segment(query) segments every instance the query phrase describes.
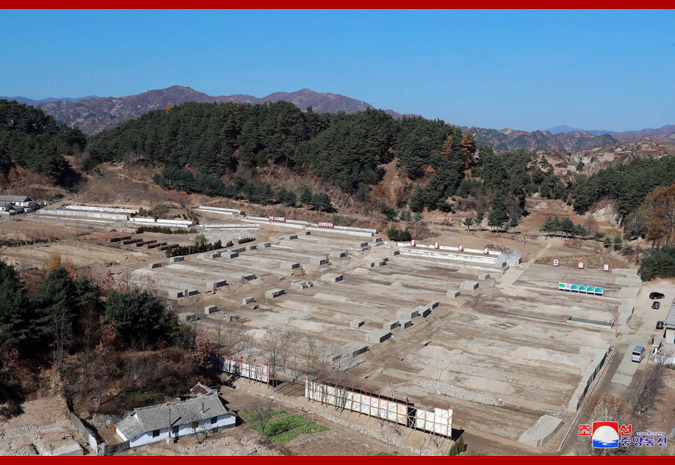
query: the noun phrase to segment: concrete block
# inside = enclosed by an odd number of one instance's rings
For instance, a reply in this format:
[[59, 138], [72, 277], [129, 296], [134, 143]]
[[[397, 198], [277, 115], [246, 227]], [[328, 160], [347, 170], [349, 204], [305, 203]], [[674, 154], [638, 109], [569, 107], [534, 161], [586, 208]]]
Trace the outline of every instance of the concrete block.
[[280, 289], [276, 288], [278, 289], [273, 289], [265, 292], [265, 297], [269, 299], [272, 299], [280, 296], [286, 293], [283, 289]]
[[368, 351], [368, 345], [355, 343], [350, 345], [350, 350], [352, 358], [353, 357], [355, 357], [359, 355]]
[[305, 231], [301, 234], [307, 235], [311, 235], [311, 231]]
[[249, 245], [248, 247], [247, 245], [247, 250], [252, 251], [250, 250], [255, 250], [257, 249], [257, 245]]
[[300, 267], [300, 263], [294, 262], [282, 262], [281, 261], [280, 266], [282, 269], [296, 269]]
[[370, 262], [368, 265], [369, 268], [374, 268], [376, 265], [376, 263], [374, 262]]
[[162, 266], [161, 262], [155, 262], [157, 263], [153, 263], [149, 264], [148, 268], [153, 269], [158, 268]]
[[383, 243], [383, 239], [378, 237], [379, 238], [375, 238], [374, 241], [376, 243]]
[[231, 252], [237, 253], [241, 253], [246, 251], [246, 247], [240, 247], [238, 248], [232, 249]]
[[179, 320], [180, 320], [184, 322], [192, 321], [196, 321], [198, 319], [196, 314], [194, 313], [188, 312], [190, 313], [183, 313], [179, 315]]
[[396, 250], [393, 252], [393, 254], [394, 256], [399, 255], [400, 255], [400, 251]]
[[478, 282], [470, 281], [463, 281], [460, 286], [460, 290], [466, 290], [473, 291], [479, 288], [479, 284]]
[[226, 280], [220, 280], [218, 281], [207, 281], [206, 284], [210, 289], [214, 289], [222, 287], [227, 285], [227, 284]]
[[334, 252], [330, 252], [329, 256], [335, 258], [342, 258], [347, 256], [347, 252], [345, 251], [332, 251]]
[[459, 297], [460, 295], [460, 291], [456, 290], [448, 290], [446, 293], [446, 297], [455, 298]]
[[427, 307], [423, 306], [419, 306], [414, 310], [417, 312], [417, 316], [422, 316], [427, 309]]
[[640, 288], [632, 287], [623, 287], [619, 290], [618, 294], [620, 297], [631, 298], [637, 297], [640, 291]]
[[210, 258], [213, 259], [221, 258], [222, 252], [215, 252], [217, 253], [212, 253], [210, 254]]
[[412, 320], [408, 320], [402, 319], [403, 320], [399, 320], [399, 322], [400, 326], [404, 329], [406, 329], [412, 326], [413, 325]]
[[542, 415], [532, 427], [527, 430], [520, 436], [519, 441], [520, 442], [529, 446], [537, 448], [540, 447], [550, 440], [556, 434], [564, 422], [559, 418], [548, 415]]
[[289, 238], [289, 240], [296, 240], [298, 239], [298, 235], [290, 235]]
[[481, 280], [485, 280], [490, 279], [490, 274], [488, 273], [482, 273], [478, 274], [478, 279]]
[[400, 320], [405, 319], [412, 319], [419, 316], [420, 314], [418, 309], [414, 309], [414, 310], [407, 308], [399, 308], [397, 311], [397, 316]]
[[401, 325], [400, 324], [398, 320], [392, 320], [394, 321], [390, 321], [383, 324], [383, 329], [388, 330], [392, 330], [397, 328]]
[[324, 257], [311, 257], [310, 262], [311, 264], [318, 265], [324, 265], [328, 263], [328, 260]]
[[229, 259], [235, 258], [239, 256], [238, 252], [224, 252], [220, 255], [225, 258], [231, 258]]
[[390, 331], [383, 329], [375, 329], [366, 334], [366, 341], [373, 343], [381, 343], [385, 341], [390, 338], [392, 334]]
[[360, 243], [359, 247], [364, 248], [369, 246], [369, 243], [367, 242], [363, 242], [361, 243]]
[[437, 308], [440, 304], [440, 302], [438, 301], [432, 301], [426, 306], [429, 307], [430, 309], [434, 309]]
[[431, 314], [431, 308], [425, 307], [424, 310], [421, 315], [425, 318]]
[[350, 322], [350, 328], [355, 329], [357, 329], [364, 325], [364, 320], [356, 319], [355, 319]]
[[184, 261], [185, 256], [175, 256], [170, 258], [170, 262], [174, 263], [176, 262], [180, 262]]
[[218, 311], [218, 309], [217, 305], [211, 305], [209, 306], [205, 306], [204, 309], [204, 313], [205, 315], [209, 315]]
[[321, 279], [322, 281], [331, 283], [335, 283], [343, 280], [343, 275], [334, 273], [327, 273], [323, 275], [322, 274]]
[[303, 290], [306, 289], [311, 288], [314, 286], [313, 282], [304, 280], [297, 280], [299, 281], [295, 281], [291, 282], [291, 288], [299, 290]]
[[380, 267], [384, 266], [388, 263], [387, 262], [386, 260], [382, 260], [377, 262], [377, 266]]
[[632, 277], [618, 277], [615, 279], [615, 283], [619, 285], [625, 286], [629, 286], [638, 287], [642, 285], [642, 280], [638, 277], [634, 277], [630, 276]]
[[83, 450], [81, 446], [77, 443], [73, 441], [63, 445], [59, 447], [48, 453], [48, 455], [53, 456], [83, 456]]
[[188, 296], [198, 295], [197, 294], [199, 293], [198, 289], [194, 288], [188, 290]]
[[254, 297], [246, 297], [242, 299], [242, 304], [245, 305], [255, 302], [255, 301]]

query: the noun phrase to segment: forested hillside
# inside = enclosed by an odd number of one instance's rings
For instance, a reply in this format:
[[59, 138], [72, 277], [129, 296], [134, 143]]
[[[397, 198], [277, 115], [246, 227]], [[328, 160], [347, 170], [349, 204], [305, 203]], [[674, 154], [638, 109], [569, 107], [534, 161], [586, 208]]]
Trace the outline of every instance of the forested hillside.
[[64, 185], [73, 182], [74, 174], [64, 157], [84, 148], [86, 144], [86, 137], [77, 129], [73, 129], [65, 125], [58, 125], [52, 117], [46, 115], [38, 109], [12, 101], [0, 100], [0, 172], [6, 173], [13, 164], [18, 164], [36, 172], [49, 176], [58, 184]]

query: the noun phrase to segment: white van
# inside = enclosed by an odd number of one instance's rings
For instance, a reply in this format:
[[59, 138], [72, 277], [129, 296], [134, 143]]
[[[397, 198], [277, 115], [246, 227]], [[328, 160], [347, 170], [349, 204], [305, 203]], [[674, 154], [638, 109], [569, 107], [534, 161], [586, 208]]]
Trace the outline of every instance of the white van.
[[632, 354], [632, 361], [635, 362], [640, 363], [644, 357], [645, 352], [645, 348], [641, 346], [636, 346], [633, 351]]

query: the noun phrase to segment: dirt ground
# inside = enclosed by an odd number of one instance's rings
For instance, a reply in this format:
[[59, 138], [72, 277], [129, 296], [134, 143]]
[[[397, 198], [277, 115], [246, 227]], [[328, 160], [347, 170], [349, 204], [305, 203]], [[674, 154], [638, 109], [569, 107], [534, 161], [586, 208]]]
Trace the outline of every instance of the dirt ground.
[[91, 453], [87, 449], [87, 445], [80, 433], [72, 427], [64, 399], [58, 396], [52, 396], [24, 402], [22, 406], [23, 413], [8, 420], [0, 419], [0, 455], [52, 455], [58, 448], [76, 443], [80, 445], [82, 453]]

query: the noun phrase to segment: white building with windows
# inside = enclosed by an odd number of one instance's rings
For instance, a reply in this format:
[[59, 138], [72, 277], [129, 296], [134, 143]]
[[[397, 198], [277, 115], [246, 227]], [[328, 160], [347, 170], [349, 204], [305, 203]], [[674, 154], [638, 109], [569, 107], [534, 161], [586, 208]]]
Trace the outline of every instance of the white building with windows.
[[130, 448], [141, 446], [162, 441], [168, 438], [173, 440], [182, 437], [235, 426], [236, 420], [236, 415], [224, 407], [217, 393], [199, 383], [192, 391], [206, 392], [184, 400], [136, 409], [128, 416], [116, 424], [116, 432], [118, 437], [124, 441], [129, 441]]

